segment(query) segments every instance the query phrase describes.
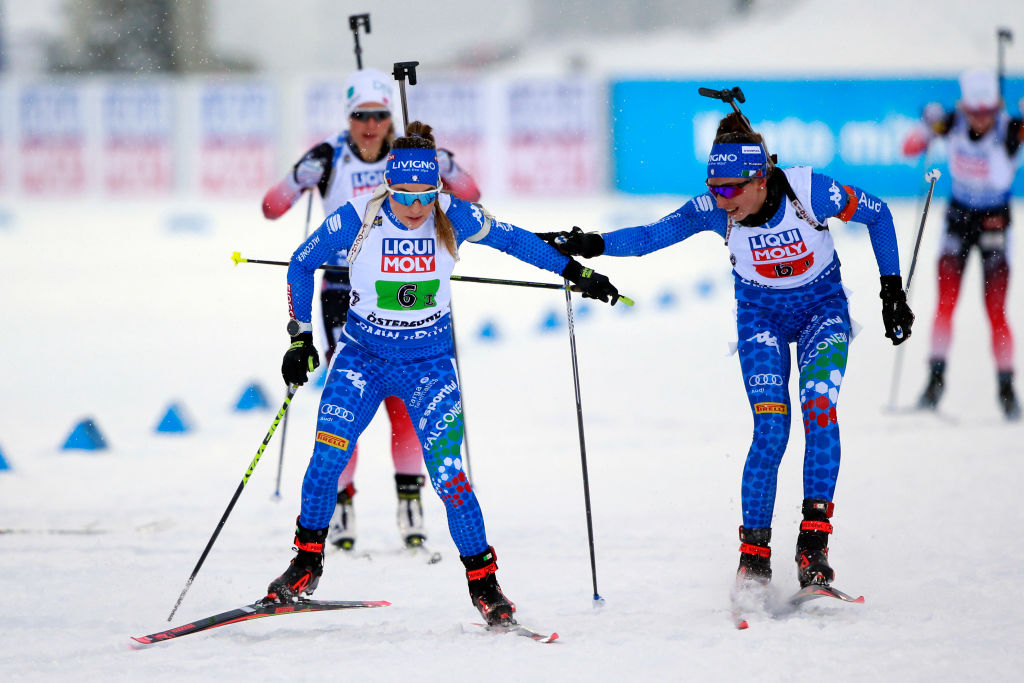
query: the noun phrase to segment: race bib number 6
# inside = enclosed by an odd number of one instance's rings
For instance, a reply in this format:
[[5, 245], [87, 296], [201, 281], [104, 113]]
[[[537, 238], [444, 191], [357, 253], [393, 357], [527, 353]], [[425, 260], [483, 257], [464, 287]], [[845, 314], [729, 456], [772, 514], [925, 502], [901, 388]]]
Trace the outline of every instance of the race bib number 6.
[[376, 281], [377, 307], [383, 310], [421, 310], [437, 306], [436, 296], [440, 285], [440, 280], [431, 280], [415, 282]]

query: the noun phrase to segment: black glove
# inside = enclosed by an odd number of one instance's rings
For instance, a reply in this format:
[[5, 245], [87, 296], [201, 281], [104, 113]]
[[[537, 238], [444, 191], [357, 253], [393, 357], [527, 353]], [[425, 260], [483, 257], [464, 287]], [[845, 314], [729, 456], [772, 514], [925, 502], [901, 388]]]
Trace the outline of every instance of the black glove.
[[594, 232], [585, 233], [578, 226], [574, 226], [571, 231], [540, 233], [536, 233], [539, 237], [553, 246], [562, 253], [569, 256], [581, 256], [585, 258], [593, 258], [604, 253], [605, 245], [603, 237], [600, 233]]
[[577, 286], [581, 292], [584, 298], [592, 298], [615, 305], [619, 298], [619, 292], [611, 283], [607, 277], [588, 268], [584, 268], [580, 263], [571, 259], [561, 273], [563, 277]]
[[320, 364], [317, 351], [313, 345], [312, 332], [303, 332], [291, 338], [293, 342], [284, 355], [282, 363], [282, 373], [285, 383], [290, 384], [303, 385], [307, 380], [307, 373], [316, 369]]
[[907, 303], [901, 276], [897, 275], [887, 275], [880, 278], [881, 286], [880, 297], [882, 301], [882, 314], [885, 331], [885, 336], [891, 340], [894, 346], [906, 341], [911, 335], [911, 330], [915, 317]]

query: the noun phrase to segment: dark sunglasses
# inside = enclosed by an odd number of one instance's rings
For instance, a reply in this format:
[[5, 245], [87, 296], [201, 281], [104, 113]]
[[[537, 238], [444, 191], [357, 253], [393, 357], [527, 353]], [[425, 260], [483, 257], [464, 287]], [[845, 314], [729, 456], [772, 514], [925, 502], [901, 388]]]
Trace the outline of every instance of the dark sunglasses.
[[745, 187], [756, 178], [752, 178], [739, 183], [714, 186], [708, 184], [708, 188], [711, 194], [725, 198], [730, 199], [735, 197], [742, 193]]
[[369, 120], [381, 121], [385, 121], [391, 118], [391, 112], [387, 110], [356, 110], [350, 114], [350, 118], [359, 122], [365, 122]]

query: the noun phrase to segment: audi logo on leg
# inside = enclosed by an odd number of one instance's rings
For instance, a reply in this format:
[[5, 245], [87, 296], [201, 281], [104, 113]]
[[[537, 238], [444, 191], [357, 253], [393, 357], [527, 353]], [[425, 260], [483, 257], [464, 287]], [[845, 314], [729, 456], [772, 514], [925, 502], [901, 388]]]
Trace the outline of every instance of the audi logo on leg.
[[353, 422], [355, 417], [353, 413], [339, 406], [331, 404], [326, 404], [321, 407], [320, 413], [323, 415], [335, 416], [349, 422]]
[[749, 377], [748, 382], [748, 386], [783, 386], [783, 380], [781, 376], [776, 374], [757, 374]]

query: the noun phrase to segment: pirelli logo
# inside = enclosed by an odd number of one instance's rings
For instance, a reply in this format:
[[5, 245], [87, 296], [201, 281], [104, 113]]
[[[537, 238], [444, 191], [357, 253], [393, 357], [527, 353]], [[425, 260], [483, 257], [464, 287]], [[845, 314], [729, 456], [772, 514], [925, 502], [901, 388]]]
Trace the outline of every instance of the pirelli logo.
[[754, 404], [754, 410], [755, 414], [763, 414], [767, 413], [780, 414], [787, 414], [787, 407], [784, 403], [776, 402], [762, 402]]
[[347, 450], [349, 444], [349, 440], [331, 433], [324, 431], [318, 431], [316, 435], [316, 441], [323, 443], [341, 450]]

